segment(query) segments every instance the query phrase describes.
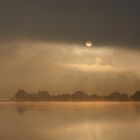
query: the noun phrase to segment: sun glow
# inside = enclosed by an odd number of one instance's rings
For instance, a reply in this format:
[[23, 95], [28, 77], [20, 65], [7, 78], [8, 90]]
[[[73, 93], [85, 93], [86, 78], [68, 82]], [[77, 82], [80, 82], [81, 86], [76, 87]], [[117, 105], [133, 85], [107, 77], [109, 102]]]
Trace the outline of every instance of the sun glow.
[[90, 47], [89, 48], [93, 46], [93, 43], [90, 41], [88, 41], [85, 43], [86, 47]]

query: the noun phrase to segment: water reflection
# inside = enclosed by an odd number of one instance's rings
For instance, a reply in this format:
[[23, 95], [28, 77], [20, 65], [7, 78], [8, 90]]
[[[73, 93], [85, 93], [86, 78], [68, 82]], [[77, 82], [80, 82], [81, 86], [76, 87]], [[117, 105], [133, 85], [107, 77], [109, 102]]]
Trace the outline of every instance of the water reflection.
[[101, 103], [81, 102], [77, 103], [69, 102], [68, 103], [62, 102], [49, 103], [43, 102], [38, 103], [34, 102], [22, 103], [6, 103], [0, 104], [0, 128], [1, 132], [0, 133], [0, 137], [4, 140], [23, 140], [27, 139], [32, 140], [75, 140], [118, 140], [123, 140], [125, 139], [130, 140], [134, 139], [139, 140], [140, 134], [139, 135], [140, 123], [140, 103]]

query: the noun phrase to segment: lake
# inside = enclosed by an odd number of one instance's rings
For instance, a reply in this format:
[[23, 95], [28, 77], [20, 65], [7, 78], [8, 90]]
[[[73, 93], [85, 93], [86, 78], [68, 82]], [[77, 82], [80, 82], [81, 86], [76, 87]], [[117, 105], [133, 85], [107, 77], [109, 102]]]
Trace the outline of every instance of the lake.
[[132, 139], [136, 140], [140, 140], [140, 103], [126, 102], [83, 102], [0, 102], [0, 140], [132, 140]]

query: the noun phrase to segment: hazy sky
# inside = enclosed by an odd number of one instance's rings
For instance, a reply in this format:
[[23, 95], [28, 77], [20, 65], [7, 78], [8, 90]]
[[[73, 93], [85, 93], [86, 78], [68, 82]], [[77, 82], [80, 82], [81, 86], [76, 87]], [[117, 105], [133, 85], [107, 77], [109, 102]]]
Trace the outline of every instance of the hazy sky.
[[[22, 0], [1, 0], [0, 3], [0, 80], [0, 98], [6, 98], [13, 95], [18, 88], [23, 88], [29, 91], [34, 92], [41, 90], [47, 90], [53, 94], [64, 93], [72, 93], [76, 90], [81, 89], [91, 94], [108, 94], [114, 91], [120, 91], [124, 93], [132, 93], [136, 90], [140, 89], [140, 40], [140, 7], [139, 9], [140, 4], [139, 0], [92, 0], [79, 0], [75, 1], [65, 0], [32, 0], [28, 1]], [[92, 48], [85, 48], [84, 43], [88, 40], [94, 41], [95, 46]]]

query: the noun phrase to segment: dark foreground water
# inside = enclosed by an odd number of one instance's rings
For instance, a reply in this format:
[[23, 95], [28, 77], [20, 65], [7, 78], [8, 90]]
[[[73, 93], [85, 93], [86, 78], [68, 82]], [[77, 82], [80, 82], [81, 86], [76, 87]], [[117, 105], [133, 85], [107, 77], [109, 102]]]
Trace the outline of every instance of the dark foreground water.
[[140, 103], [103, 103], [97, 102], [99, 103], [81, 102], [77, 103], [67, 102], [68, 103], [63, 102], [47, 103], [43, 102], [37, 103], [33, 102], [25, 103], [20, 103], [0, 102], [0, 140], [140, 140]]

